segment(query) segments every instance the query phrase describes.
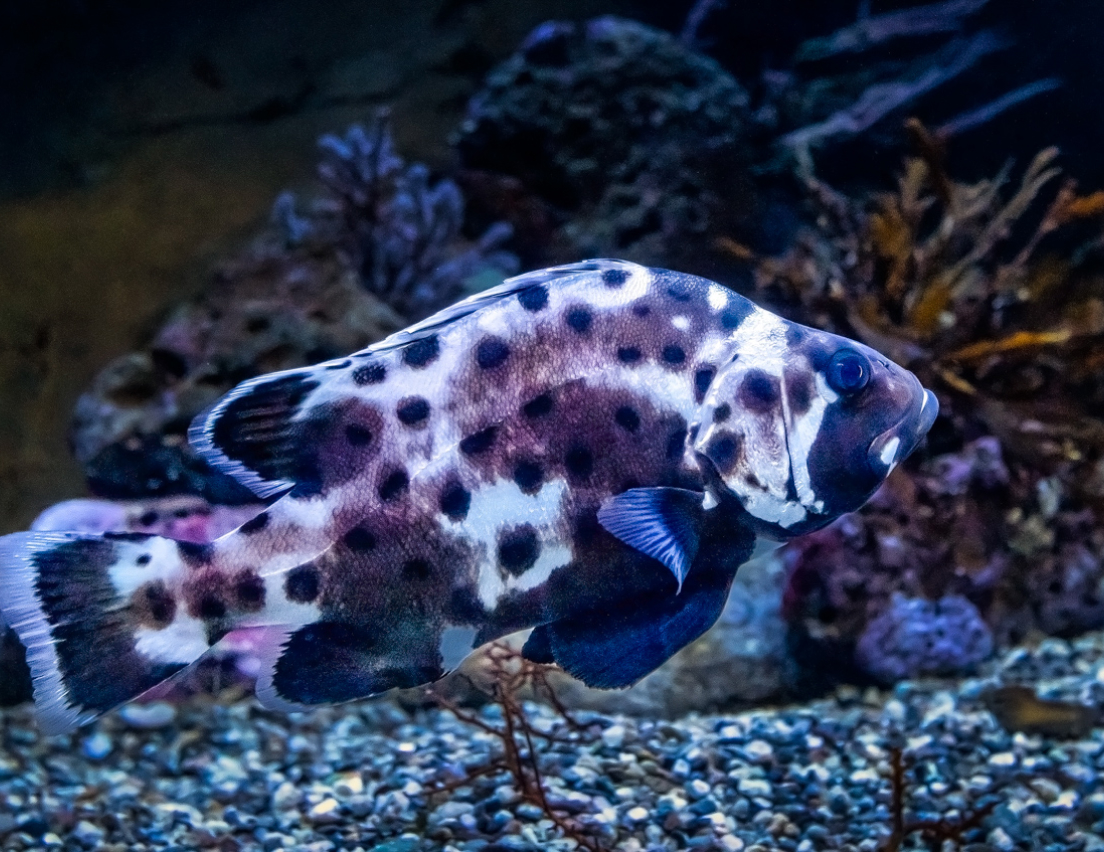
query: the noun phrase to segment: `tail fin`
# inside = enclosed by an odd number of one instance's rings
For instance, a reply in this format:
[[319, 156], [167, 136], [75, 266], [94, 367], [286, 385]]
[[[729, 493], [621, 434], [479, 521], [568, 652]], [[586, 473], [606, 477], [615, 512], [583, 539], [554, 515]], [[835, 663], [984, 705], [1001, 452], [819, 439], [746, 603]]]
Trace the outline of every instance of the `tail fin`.
[[42, 533], [17, 533], [0, 538], [0, 613], [26, 646], [39, 722], [46, 733], [64, 733], [134, 698], [196, 661], [211, 645], [204, 622], [178, 611], [176, 591], [184, 566], [177, 542], [163, 538], [132, 534]]

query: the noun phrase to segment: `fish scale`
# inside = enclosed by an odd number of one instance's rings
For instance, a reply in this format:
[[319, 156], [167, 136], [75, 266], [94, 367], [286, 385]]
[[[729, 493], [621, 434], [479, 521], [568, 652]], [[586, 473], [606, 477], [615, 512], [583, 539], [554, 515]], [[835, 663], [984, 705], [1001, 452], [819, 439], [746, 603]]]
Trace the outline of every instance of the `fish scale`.
[[[523, 274], [346, 358], [254, 379], [236, 388], [194, 425], [189, 437], [201, 457], [273, 502], [262, 514], [213, 544], [196, 546], [154, 537], [24, 533], [0, 538], [0, 610], [27, 641], [40, 720], [56, 732], [96, 717], [197, 659], [229, 631], [250, 628], [266, 636], [257, 695], [269, 706], [293, 709], [360, 698], [434, 681], [487, 641], [531, 627], [524, 651], [531, 660], [556, 664], [593, 687], [626, 687], [647, 674], [717, 620], [737, 569], [765, 546], [818, 528], [861, 505], [931, 426], [938, 404], [912, 375], [861, 344], [785, 321], [710, 280], [614, 260], [597, 260]], [[96, 648], [113, 649], [116, 658], [96, 659]]]

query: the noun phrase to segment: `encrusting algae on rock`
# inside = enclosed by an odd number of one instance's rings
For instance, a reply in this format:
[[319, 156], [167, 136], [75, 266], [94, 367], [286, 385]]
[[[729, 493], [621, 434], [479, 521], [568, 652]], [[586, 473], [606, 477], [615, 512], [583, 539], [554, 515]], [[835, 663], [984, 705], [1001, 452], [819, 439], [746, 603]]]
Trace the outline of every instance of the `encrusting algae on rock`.
[[529, 273], [468, 299], [349, 357], [246, 381], [194, 423], [191, 438], [200, 456], [263, 498], [282, 497], [235, 532], [205, 545], [139, 534], [23, 533], [5, 537], [0, 546], [0, 608], [27, 648], [40, 718], [45, 729], [58, 732], [97, 717], [196, 662], [227, 634], [243, 627], [267, 631], [257, 695], [269, 706], [293, 709], [360, 698], [437, 680], [487, 641], [532, 626], [523, 654], [533, 662], [554, 663], [592, 687], [627, 687], [714, 624], [737, 569], [764, 548], [814, 530], [861, 505], [925, 436], [938, 413], [936, 398], [911, 374], [859, 343], [782, 320], [712, 281], [620, 261], [596, 260]]

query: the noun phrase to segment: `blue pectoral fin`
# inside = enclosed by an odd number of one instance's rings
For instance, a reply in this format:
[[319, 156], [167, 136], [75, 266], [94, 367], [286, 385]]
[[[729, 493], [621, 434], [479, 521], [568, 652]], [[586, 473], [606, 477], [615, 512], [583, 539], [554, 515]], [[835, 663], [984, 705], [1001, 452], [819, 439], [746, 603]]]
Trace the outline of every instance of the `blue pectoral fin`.
[[542, 625], [534, 629], [522, 652], [527, 659], [542, 663], [555, 662], [569, 674], [591, 687], [609, 689], [629, 687], [657, 668], [679, 650], [709, 629], [721, 614], [729, 593], [732, 577], [715, 575], [702, 580], [690, 579], [684, 594], [677, 597], [667, 597], [662, 601], [628, 601], [621, 607]]
[[696, 557], [699, 545], [704, 511], [702, 507], [703, 494], [693, 491], [675, 488], [635, 488], [611, 497], [604, 502], [598, 512], [598, 520], [605, 529], [624, 543], [664, 564], [674, 575], [681, 591], [690, 566]]

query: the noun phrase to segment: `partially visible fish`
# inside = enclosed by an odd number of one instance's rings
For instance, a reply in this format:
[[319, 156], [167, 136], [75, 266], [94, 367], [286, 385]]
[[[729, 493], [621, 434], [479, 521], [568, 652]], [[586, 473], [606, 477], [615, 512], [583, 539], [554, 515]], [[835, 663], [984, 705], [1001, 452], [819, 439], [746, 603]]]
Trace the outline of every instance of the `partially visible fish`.
[[0, 538], [0, 608], [27, 648], [40, 722], [52, 733], [89, 721], [194, 663], [230, 631], [248, 627], [268, 631], [258, 695], [266, 705], [288, 709], [346, 701], [434, 681], [490, 639], [533, 627], [523, 652], [532, 660], [557, 664], [589, 685], [610, 688], [632, 685], [710, 627], [721, 612], [737, 569], [763, 546], [814, 530], [859, 507], [925, 435], [938, 405], [912, 374], [861, 344], [785, 321], [708, 279], [611, 260], [596, 260], [525, 274], [461, 303], [348, 358], [250, 380], [232, 391], [192, 428], [191, 441], [206, 459], [275, 503], [213, 544], [196, 544], [141, 534], [22, 533]]

